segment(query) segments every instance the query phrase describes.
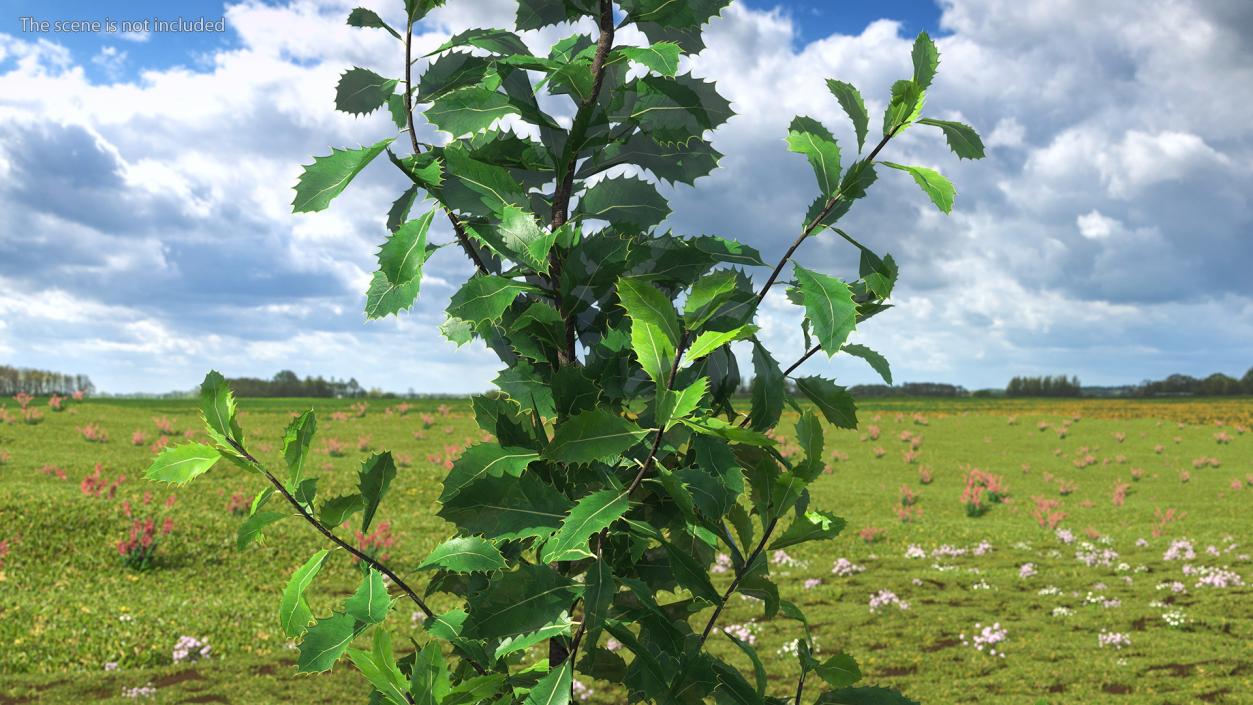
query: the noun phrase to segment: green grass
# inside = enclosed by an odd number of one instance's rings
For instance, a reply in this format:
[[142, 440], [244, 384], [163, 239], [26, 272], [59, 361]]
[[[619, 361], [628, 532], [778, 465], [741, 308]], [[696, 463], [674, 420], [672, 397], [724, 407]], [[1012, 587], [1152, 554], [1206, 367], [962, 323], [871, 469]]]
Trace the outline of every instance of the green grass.
[[[898, 686], [923, 703], [1143, 703], [1244, 702], [1253, 688], [1253, 578], [1249, 510], [1253, 496], [1253, 434], [1235, 428], [1253, 426], [1253, 401], [1173, 401], [887, 400], [863, 404], [861, 432], [829, 432], [827, 449], [846, 453], [814, 487], [812, 505], [847, 517], [850, 528], [835, 541], [788, 550], [799, 565], [773, 567], [784, 594], [808, 609], [821, 651], [847, 650], [859, 658], [867, 683]], [[0, 705], [24, 702], [135, 702], [121, 697], [122, 688], [154, 684], [158, 693], [146, 703], [364, 703], [364, 684], [345, 662], [324, 676], [296, 676], [293, 652], [277, 624], [278, 597], [288, 574], [324, 544], [310, 527], [289, 519], [269, 529], [263, 543], [237, 553], [233, 543], [241, 519], [225, 510], [230, 495], [260, 490], [257, 478], [225, 465], [178, 491], [141, 480], [156, 432], [152, 417], [169, 416], [180, 433], [199, 427], [190, 401], [97, 401], [81, 402], [34, 425], [0, 422], [0, 449], [10, 457], [0, 468], [0, 539], [14, 539], [0, 579]], [[332, 496], [354, 487], [360, 436], [406, 460], [380, 513], [397, 539], [389, 563], [406, 575], [449, 531], [433, 511], [444, 469], [427, 458], [479, 436], [466, 403], [453, 401], [448, 416], [437, 415], [437, 402], [420, 402], [406, 415], [383, 413], [394, 402], [372, 401], [364, 418], [329, 419], [350, 402], [319, 399], [319, 496]], [[114, 545], [129, 529], [120, 502], [142, 509], [146, 491], [153, 495], [150, 513], [171, 516], [175, 529], [160, 547], [157, 569], [137, 574], [121, 567]], [[242, 422], [264, 460], [278, 461], [281, 432], [292, 410], [310, 407], [308, 400], [243, 400]], [[776, 653], [797, 635], [795, 622], [757, 620], [752, 628], [771, 674], [770, 693], [783, 697], [794, 691], [795, 660]], [[1229, 565], [1249, 586], [1201, 589], [1162, 555], [1172, 538], [1190, 537], [1200, 565]], [[1009, 486], [1010, 499], [979, 518], [967, 518], [959, 501], [966, 465], [1000, 474]], [[355, 587], [353, 569], [343, 560], [328, 565], [310, 592], [314, 613], [326, 614]], [[1032, 496], [1060, 499], [1077, 543], [1066, 546], [1031, 518]], [[978, 623], [998, 622], [1009, 630], [1002, 660], [960, 644]], [[1074, 555], [1089, 528], [1119, 554], [1114, 567], [1085, 567]], [[190, 665], [172, 665], [171, 648], [182, 634], [211, 643], [215, 658]], [[994, 548], [980, 557], [907, 559], [910, 543], [929, 551], [942, 544], [969, 549], [983, 540]], [[98, 462], [105, 480], [126, 474], [114, 499], [84, 496], [78, 485]], [[902, 483], [920, 495], [921, 518], [902, 524], [895, 513]], [[891, 589], [912, 606], [871, 614], [867, 605], [871, 593]], [[722, 624], [746, 624], [761, 610], [735, 597]], [[398, 636], [421, 636], [401, 601], [388, 624]], [[1156, 508], [1187, 512], [1160, 537], [1151, 536]], [[1110, 501], [1115, 481], [1130, 481], [1132, 467], [1144, 470], [1120, 508]], [[1102, 629], [1130, 634], [1131, 645], [1119, 651], [1097, 646]], [[904, 462], [902, 431], [924, 437], [916, 464]], [[76, 429], [92, 422], [106, 430], [108, 443], [88, 443]], [[611, 684], [591, 683], [597, 704], [621, 702]], [[839, 556], [866, 568], [847, 578], [830, 574]], [[1162, 601], [1191, 620], [1180, 629], [1166, 625]], [[320, 451], [329, 437], [347, 444], [346, 456], [331, 458]], [[857, 536], [866, 526], [884, 529], [882, 540], [869, 545]], [[1089, 591], [1121, 602], [1116, 608], [1084, 603]], [[1173, 596], [1156, 585], [1179, 579], [1188, 592]], [[1097, 462], [1081, 470], [1072, 464], [1085, 447]], [[743, 659], [725, 639], [715, 647], [738, 664]], [[1217, 458], [1220, 467], [1192, 468], [1198, 457]], [[1021, 580], [1019, 566], [1035, 563], [1039, 575]], [[1074, 493], [1060, 497], [1057, 481], [1075, 483]], [[422, 412], [437, 416], [419, 439]], [[922, 465], [935, 477], [929, 486], [918, 482]], [[64, 470], [65, 480], [39, 470], [49, 466]], [[137, 429], [147, 434], [140, 447], [129, 442]], [[879, 440], [864, 438], [871, 424], [880, 428]], [[1051, 616], [1057, 606], [1074, 610], [1070, 617]], [[1068, 435], [1060, 439], [1055, 429], [1069, 419]], [[159, 509], [171, 493], [178, 497], [170, 510]], [[1218, 431], [1232, 436], [1229, 445], [1215, 442]], [[1038, 594], [1046, 585], [1058, 587], [1059, 595]], [[806, 591], [810, 577], [823, 583]], [[1205, 555], [1211, 544], [1223, 555]]]

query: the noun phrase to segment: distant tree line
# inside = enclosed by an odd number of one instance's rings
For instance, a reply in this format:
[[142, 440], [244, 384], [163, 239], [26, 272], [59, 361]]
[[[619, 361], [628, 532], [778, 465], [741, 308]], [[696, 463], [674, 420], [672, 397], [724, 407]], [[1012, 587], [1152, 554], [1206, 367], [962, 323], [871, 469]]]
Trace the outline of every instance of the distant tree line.
[[1253, 395], [1253, 368], [1250, 368], [1240, 380], [1222, 373], [1215, 373], [1201, 379], [1181, 374], [1173, 374], [1162, 380], [1144, 382], [1136, 388], [1135, 396], [1214, 396]]
[[320, 376], [308, 376], [302, 379], [290, 370], [284, 370], [275, 374], [273, 378], [268, 380], [248, 377], [229, 379], [228, 382], [238, 396], [245, 397], [310, 397], [347, 398], [368, 396], [368, 391], [360, 386], [354, 377], [348, 380], [326, 379]]
[[1011, 379], [1006, 388], [1006, 396], [1013, 397], [1076, 397], [1081, 396], [1082, 389], [1079, 379], [1073, 376], [1058, 375], [1054, 376], [1020, 377], [1016, 376]]
[[856, 398], [893, 397], [961, 397], [970, 396], [969, 391], [965, 387], [944, 383], [922, 382], [912, 382], [891, 386], [879, 384], [865, 385], [856, 385], [849, 388], [849, 392]]
[[84, 375], [73, 375], [43, 370], [0, 365], [0, 396], [10, 396], [20, 393], [35, 395], [68, 395], [80, 390], [90, 395], [96, 389], [90, 379]]

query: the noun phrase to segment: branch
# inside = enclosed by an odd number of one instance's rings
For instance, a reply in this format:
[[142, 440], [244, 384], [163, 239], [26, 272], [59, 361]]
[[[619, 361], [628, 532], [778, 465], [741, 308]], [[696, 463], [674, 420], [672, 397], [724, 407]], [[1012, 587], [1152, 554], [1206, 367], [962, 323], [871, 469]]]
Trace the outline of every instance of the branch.
[[743, 570], [739, 571], [723, 595], [721, 600], [714, 610], [702, 632], [697, 648], [699, 650], [704, 644], [712, 630], [726, 603], [738, 588], [742, 580], [747, 574], [765, 547], [778, 523], [778, 518], [774, 518], [770, 523], [763, 534], [761, 540], [747, 559]]
[[[405, 42], [405, 69], [404, 74], [405, 96], [405, 109], [406, 119], [412, 150], [415, 155], [421, 153], [421, 146], [417, 140], [413, 112], [413, 100], [411, 80], [412, 22], [406, 27]], [[489, 271], [471, 242], [460, 221], [452, 211], [444, 208], [460, 245], [475, 265], [480, 273], [485, 274]]]
[[[284, 486], [279, 480], [240, 444], [233, 439], [227, 438], [229, 444], [257, 469], [261, 471], [282, 496], [294, 507], [305, 520], [333, 543], [376, 570], [386, 576], [412, 600], [428, 619], [434, 618], [435, 614], [410, 586], [388, 567], [367, 554], [339, 538], [308, 511]], [[474, 660], [463, 654], [466, 659], [480, 674], [484, 673], [483, 667]]]
[[[788, 248], [783, 257], [774, 268], [767, 281], [757, 296], [756, 305], [758, 306], [775, 283], [782, 270], [805, 239], [810, 236], [830, 213], [839, 201], [842, 194], [838, 191], [826, 204], [822, 211], [809, 223], [805, 226], [801, 232]], [[864, 161], [872, 163], [878, 154], [899, 129], [897, 128], [886, 134]]]

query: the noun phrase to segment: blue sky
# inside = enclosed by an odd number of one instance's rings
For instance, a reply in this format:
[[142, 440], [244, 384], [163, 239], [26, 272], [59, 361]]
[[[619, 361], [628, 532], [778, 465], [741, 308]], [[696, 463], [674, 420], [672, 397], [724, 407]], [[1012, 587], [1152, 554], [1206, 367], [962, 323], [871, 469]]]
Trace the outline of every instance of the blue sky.
[[[914, 128], [892, 143], [889, 159], [939, 168], [956, 183], [959, 196], [952, 216], [937, 215], [906, 176], [881, 180], [844, 222], [849, 230], [902, 263], [895, 309], [860, 329], [855, 337], [891, 358], [898, 379], [991, 387], [1019, 374], [1077, 373], [1088, 384], [1131, 383], [1176, 372], [1244, 374], [1253, 357], [1253, 123], [1253, 4], [1243, 0], [1054, 0], [1048, 3], [981, 0], [846, 2], [736, 2], [706, 28], [709, 48], [692, 62], [693, 73], [716, 81], [739, 115], [712, 135], [725, 160], [694, 188], [667, 189], [676, 231], [734, 236], [777, 258], [795, 233], [777, 214], [804, 210], [812, 196], [812, 173], [782, 142], [792, 116], [808, 115], [827, 123], [850, 155], [851, 127], [822, 84], [830, 76], [861, 86], [872, 114], [882, 110], [890, 83], [909, 74], [909, 47], [916, 32], [925, 28], [939, 41], [942, 68], [926, 104], [928, 116], [966, 121], [982, 132], [989, 156], [980, 162], [954, 161], [938, 134]], [[326, 213], [291, 215], [288, 206], [299, 167], [331, 147], [375, 142], [390, 129], [383, 115], [352, 119], [331, 109], [337, 76], [353, 64], [394, 73], [395, 43], [383, 33], [345, 28], [344, 15], [358, 0], [242, 0], [230, 3], [84, 2], [4, 1], [0, 21], [0, 363], [88, 374], [107, 392], [189, 389], [213, 366], [230, 375], [269, 376], [280, 369], [358, 379], [369, 387], [464, 393], [486, 388], [500, 365], [483, 347], [455, 349], [436, 333], [455, 282], [469, 273], [466, 263], [442, 253], [429, 269], [420, 304], [399, 319], [367, 323], [360, 312], [388, 204], [404, 186], [386, 169], [369, 169]], [[21, 33], [17, 18], [114, 20], [182, 16], [226, 19], [225, 34], [119, 36]], [[418, 45], [432, 48], [465, 27], [509, 24], [514, 0], [453, 0], [422, 25]], [[782, 358], [802, 346], [797, 309], [780, 296], [765, 300], [761, 333]], [[839, 243], [818, 238], [799, 253], [804, 265], [840, 273], [856, 266]], [[865, 365], [837, 358], [807, 364], [848, 384], [875, 381]], [[525, 37], [536, 49], [572, 32], [567, 26]]]

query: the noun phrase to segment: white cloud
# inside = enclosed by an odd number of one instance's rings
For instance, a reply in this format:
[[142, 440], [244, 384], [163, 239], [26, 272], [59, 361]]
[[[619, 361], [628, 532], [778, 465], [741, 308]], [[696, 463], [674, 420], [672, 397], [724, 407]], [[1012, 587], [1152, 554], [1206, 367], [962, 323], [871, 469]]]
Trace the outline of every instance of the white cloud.
[[[398, 319], [365, 324], [360, 309], [386, 210], [403, 185], [383, 168], [368, 171], [328, 212], [292, 216], [290, 187], [303, 163], [335, 146], [372, 142], [388, 129], [385, 115], [354, 119], [331, 110], [337, 75], [355, 63], [391, 76], [398, 71], [397, 43], [385, 32], [344, 27], [351, 0], [244, 1], [225, 10], [238, 45], [211, 55], [200, 67], [145, 71], [129, 82], [93, 83], [64, 46], [0, 34], [0, 312], [4, 319], [0, 350], [16, 361], [91, 373], [103, 388], [160, 390], [193, 385], [209, 365], [237, 374], [267, 375], [279, 368], [357, 378], [368, 386], [461, 392], [485, 387], [499, 366], [482, 346], [455, 350], [436, 333], [452, 285], [470, 270], [451, 247], [437, 255], [416, 310]], [[1101, 3], [944, 0], [941, 72], [928, 97], [927, 114], [970, 122], [984, 133], [988, 159], [957, 162], [936, 130], [913, 127], [888, 147], [888, 159], [939, 167], [960, 192], [953, 216], [940, 216], [905, 174], [887, 173], [845, 220], [848, 230], [902, 263], [897, 307], [865, 325], [857, 338], [889, 354], [900, 381], [924, 378], [987, 386], [1021, 372], [1077, 372], [1089, 382], [1119, 382], [1172, 372], [1241, 371], [1252, 343], [1252, 313], [1253, 211], [1253, 126], [1245, 119], [1253, 102], [1253, 50], [1240, 28], [1253, 24], [1253, 8], [1241, 0], [1113, 0]], [[782, 137], [793, 114], [811, 115], [834, 129], [848, 163], [856, 149], [851, 126], [822, 82], [833, 76], [861, 87], [875, 127], [892, 80], [910, 75], [909, 38], [889, 19], [800, 46], [787, 12], [752, 10], [736, 3], [707, 28], [708, 50], [690, 63], [695, 75], [715, 79], [738, 113], [713, 139], [726, 156], [715, 175], [671, 191], [676, 229], [742, 238], [775, 258], [791, 240], [815, 190], [805, 160], [786, 152]], [[508, 25], [514, 0], [452, 3], [434, 12], [415, 43], [422, 54], [465, 27]], [[802, 346], [796, 307], [772, 293], [762, 312], [763, 333], [785, 365]], [[855, 276], [855, 252], [823, 236], [801, 248], [802, 264]], [[852, 382], [874, 380], [859, 360], [807, 363]], [[524, 36], [536, 51], [575, 30], [567, 25]], [[127, 53], [113, 48], [96, 63], [119, 66]], [[1163, 336], [1183, 318], [1188, 335]], [[559, 120], [570, 116], [559, 99], [550, 103]], [[448, 240], [448, 226], [440, 222], [432, 237]], [[1185, 341], [1209, 335], [1203, 351]], [[398, 5], [383, 14], [396, 25]], [[621, 41], [639, 40], [629, 27]]]

